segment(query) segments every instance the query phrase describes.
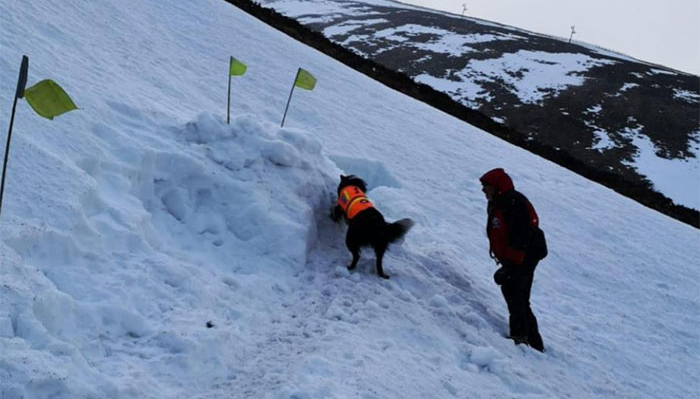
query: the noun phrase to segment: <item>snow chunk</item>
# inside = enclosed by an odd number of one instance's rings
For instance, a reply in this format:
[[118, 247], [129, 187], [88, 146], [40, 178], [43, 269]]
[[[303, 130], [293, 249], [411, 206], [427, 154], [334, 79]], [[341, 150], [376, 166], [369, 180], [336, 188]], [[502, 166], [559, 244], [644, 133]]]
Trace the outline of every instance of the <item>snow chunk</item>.
[[227, 137], [233, 137], [233, 132], [217, 121], [215, 117], [212, 114], [204, 113], [199, 115], [197, 121], [188, 123], [184, 132], [185, 139], [191, 142], [200, 144], [209, 143], [215, 141], [221, 140]]
[[499, 358], [498, 352], [492, 347], [474, 347], [471, 351], [470, 357], [470, 361], [475, 364], [481, 367], [488, 368], [493, 366], [495, 361]]
[[450, 307], [449, 303], [445, 297], [441, 295], [437, 294], [436, 293], [429, 301], [430, 306], [434, 307], [435, 308], [448, 308]]

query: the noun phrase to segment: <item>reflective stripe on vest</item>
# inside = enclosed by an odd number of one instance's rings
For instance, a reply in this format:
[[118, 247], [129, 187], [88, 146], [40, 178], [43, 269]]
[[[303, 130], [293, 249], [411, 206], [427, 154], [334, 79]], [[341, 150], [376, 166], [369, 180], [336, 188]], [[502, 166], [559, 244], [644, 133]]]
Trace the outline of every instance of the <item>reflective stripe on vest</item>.
[[352, 219], [359, 213], [369, 208], [374, 208], [373, 204], [369, 201], [363, 191], [359, 187], [353, 186], [348, 186], [341, 190], [337, 203], [345, 213], [348, 219]]

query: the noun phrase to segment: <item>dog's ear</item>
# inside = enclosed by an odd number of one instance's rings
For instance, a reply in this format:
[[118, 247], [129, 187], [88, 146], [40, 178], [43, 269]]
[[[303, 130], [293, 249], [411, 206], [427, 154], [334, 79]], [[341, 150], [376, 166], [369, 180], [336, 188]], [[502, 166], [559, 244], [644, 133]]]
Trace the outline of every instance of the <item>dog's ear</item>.
[[341, 181], [344, 181], [348, 179], [348, 177], [341, 174], [340, 177]]
[[365, 181], [361, 179], [357, 179], [359, 180], [358, 184], [363, 192], [366, 192], [367, 190], [367, 186]]

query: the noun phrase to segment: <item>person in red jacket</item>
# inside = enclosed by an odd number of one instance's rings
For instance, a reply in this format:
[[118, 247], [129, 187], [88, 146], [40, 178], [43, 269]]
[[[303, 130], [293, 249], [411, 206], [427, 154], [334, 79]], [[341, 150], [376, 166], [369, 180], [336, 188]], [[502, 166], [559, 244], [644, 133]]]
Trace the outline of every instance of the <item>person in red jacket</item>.
[[514, 189], [513, 182], [503, 169], [497, 168], [488, 172], [481, 177], [482, 189], [488, 201], [487, 235], [489, 240], [491, 257], [501, 266], [494, 275], [495, 282], [500, 286], [509, 310], [510, 337], [517, 344], [526, 344], [539, 351], [544, 352], [544, 345], [538, 329], [537, 321], [530, 306], [530, 295], [535, 269], [539, 261], [546, 256], [547, 252], [544, 234], [539, 228], [539, 220], [534, 208], [526, 197]]

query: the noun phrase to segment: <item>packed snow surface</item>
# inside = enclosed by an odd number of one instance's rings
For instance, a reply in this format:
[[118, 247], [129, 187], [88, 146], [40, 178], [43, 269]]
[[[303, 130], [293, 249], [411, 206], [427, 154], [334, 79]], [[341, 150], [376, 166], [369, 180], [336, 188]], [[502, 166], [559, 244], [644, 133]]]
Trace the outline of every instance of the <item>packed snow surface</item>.
[[[29, 85], [47, 77], [56, 80], [81, 108], [51, 121], [35, 116], [24, 100], [18, 102], [0, 230], [0, 398], [363, 398], [692, 398], [700, 394], [696, 373], [700, 365], [700, 235], [698, 231], [385, 87], [266, 26], [220, 0], [106, 1], [0, 1], [0, 96], [0, 120], [9, 125], [10, 106], [22, 53], [30, 56]], [[538, 267], [531, 301], [548, 351], [543, 354], [507, 341], [507, 311], [491, 276], [495, 269], [484, 232], [486, 205], [477, 178], [492, 167], [504, 167], [537, 208], [551, 253]], [[368, 180], [369, 196], [388, 220], [411, 217], [417, 226], [384, 257], [389, 281], [376, 277], [372, 252], [366, 250], [356, 272], [346, 271], [350, 256], [344, 245], [345, 227], [328, 219], [340, 173], [356, 173]], [[284, 129], [279, 125], [294, 75], [301, 66], [319, 78], [315, 91], [295, 90]], [[250, 66], [246, 75], [232, 79], [232, 122], [226, 123], [227, 64], [231, 54]]]

